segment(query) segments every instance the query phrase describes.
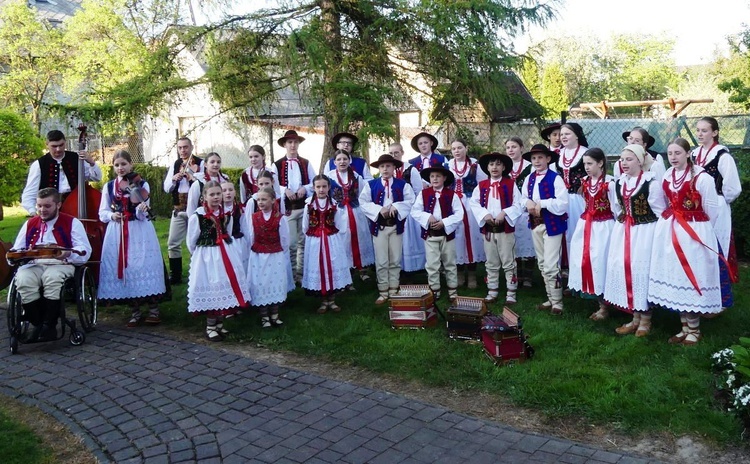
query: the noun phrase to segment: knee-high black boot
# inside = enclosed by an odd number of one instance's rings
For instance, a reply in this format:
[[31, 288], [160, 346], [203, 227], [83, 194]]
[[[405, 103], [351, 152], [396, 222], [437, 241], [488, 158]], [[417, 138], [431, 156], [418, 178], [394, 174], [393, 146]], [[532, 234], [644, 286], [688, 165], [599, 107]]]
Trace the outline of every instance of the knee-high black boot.
[[39, 341], [48, 341], [57, 339], [57, 324], [60, 313], [60, 300], [52, 300], [44, 298], [41, 298], [44, 310], [44, 319], [39, 337]]
[[23, 304], [24, 313], [22, 319], [28, 321], [32, 326], [31, 332], [27, 334], [26, 342], [31, 342], [38, 341], [41, 332], [44, 316], [42, 299], [41, 298], [31, 302]]
[[178, 258], [169, 258], [170, 276], [170, 284], [175, 285], [182, 283], [182, 257]]

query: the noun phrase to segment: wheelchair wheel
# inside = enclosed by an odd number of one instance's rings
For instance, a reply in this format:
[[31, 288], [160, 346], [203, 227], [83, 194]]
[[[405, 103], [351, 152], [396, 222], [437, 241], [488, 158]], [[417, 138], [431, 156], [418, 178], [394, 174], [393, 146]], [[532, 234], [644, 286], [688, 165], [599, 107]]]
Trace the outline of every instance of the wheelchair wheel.
[[10, 343], [11, 353], [15, 354], [18, 350], [18, 343], [20, 338], [25, 335], [28, 328], [28, 322], [22, 320], [23, 312], [23, 308], [20, 296], [16, 288], [15, 278], [9, 287], [7, 301], [8, 305], [7, 312], [7, 324], [10, 337]]
[[[90, 332], [94, 330], [96, 325], [98, 305], [97, 300], [97, 290], [95, 280], [92, 271], [85, 266], [81, 266], [76, 269], [75, 282], [76, 280], [76, 295], [77, 307], [82, 329], [86, 332]], [[72, 340], [73, 334], [71, 334], [71, 343], [75, 344]]]
[[81, 331], [77, 330], [70, 334], [69, 340], [71, 345], [75, 346], [79, 346], [83, 344], [85, 341], [85, 333]]

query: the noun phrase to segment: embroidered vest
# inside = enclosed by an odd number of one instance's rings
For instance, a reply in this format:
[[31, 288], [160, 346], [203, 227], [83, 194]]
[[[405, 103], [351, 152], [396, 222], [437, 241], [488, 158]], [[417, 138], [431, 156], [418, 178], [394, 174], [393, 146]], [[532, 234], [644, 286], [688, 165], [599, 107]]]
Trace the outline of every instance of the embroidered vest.
[[232, 210], [231, 214], [232, 218], [232, 228], [231, 235], [233, 239], [243, 238], [244, 234], [241, 230], [241, 226], [242, 216], [244, 209], [242, 205], [235, 203]]
[[[477, 175], [478, 163], [472, 163], [469, 169], [467, 174], [462, 178], [455, 174], [455, 181], [452, 187], [453, 190], [457, 190], [457, 184], [461, 181], [462, 193], [468, 197], [471, 197], [475, 188], [477, 187]], [[454, 175], [456, 172], [454, 169]]]
[[[40, 174], [39, 189], [51, 187], [59, 190], [59, 175], [58, 164], [49, 152], [38, 159], [40, 170]], [[71, 151], [66, 151], [60, 165], [66, 177], [71, 190], [77, 186], [78, 178], [78, 154]]]
[[[429, 164], [430, 167], [436, 167], [445, 165], [446, 161], [444, 156], [437, 153], [433, 153], [430, 157]], [[419, 171], [423, 170], [422, 169], [422, 159], [421, 155], [409, 160], [409, 164], [411, 165]]]
[[[425, 212], [432, 214], [433, 213], [437, 203], [439, 203], [442, 218], [446, 218], [454, 213], [452, 206], [452, 203], [455, 192], [448, 188], [443, 188], [439, 199], [436, 203], [435, 197], [436, 197], [434, 188], [430, 187], [422, 190], [421, 193]], [[455, 239], [455, 232], [446, 235], [444, 228], [437, 235], [446, 236], [448, 241]], [[421, 239], [427, 239], [431, 232], [424, 228], [422, 228]]]
[[517, 177], [513, 179], [520, 191], [520, 189], [522, 189], [524, 181], [529, 175], [532, 171], [532, 166], [533, 165], [529, 164], [521, 172]]
[[[507, 208], [512, 204], [513, 196], [514, 182], [509, 178], [503, 177], [500, 181], [500, 200], [501, 208]], [[483, 208], [487, 208], [489, 203], [489, 198], [492, 193], [492, 181], [488, 179], [479, 183], [479, 203]], [[510, 226], [506, 220], [503, 225], [503, 229], [504, 233], [514, 233], [515, 227]], [[484, 234], [491, 231], [489, 227], [486, 224], [479, 230]]]
[[[288, 158], [285, 156], [274, 163], [279, 177], [278, 179], [280, 186], [287, 188], [289, 184], [288, 171], [288, 166], [289, 162]], [[300, 173], [301, 173], [301, 184], [306, 185], [310, 183], [308, 172], [309, 161], [299, 156], [298, 156]], [[286, 211], [290, 214], [292, 210], [297, 210], [305, 207], [305, 198], [292, 201], [287, 198], [286, 195], [283, 195]]]
[[719, 171], [718, 166], [720, 157], [729, 151], [726, 149], [720, 149], [712, 160], [703, 167], [706, 172], [713, 177], [716, 189], [718, 195], [723, 196], [722, 188], [723, 186], [723, 177]]
[[[195, 173], [199, 173], [200, 165], [203, 159], [193, 156], [190, 162], [189, 166]], [[173, 206], [177, 206], [180, 205], [179, 196], [179, 189], [177, 185], [175, 185], [171, 192]], [[179, 173], [182, 169], [182, 159], [178, 158], [173, 165], [173, 173]], [[195, 181], [188, 181], [188, 184], [191, 185]]]
[[[136, 220], [136, 210], [137, 204], [132, 203], [129, 198], [129, 194], [123, 194], [118, 198], [116, 195], [115, 184], [117, 179], [107, 182], [106, 186], [110, 202], [112, 212], [127, 213], [129, 214], [129, 220]], [[146, 181], [141, 181], [141, 188]]]
[[337, 205], [344, 206], [349, 206], [353, 208], [359, 208], [359, 185], [358, 181], [355, 177], [354, 171], [349, 167], [347, 174], [350, 181], [350, 186], [346, 189], [342, 186], [338, 184], [338, 179], [335, 175], [331, 177], [331, 195]]
[[243, 171], [240, 178], [241, 184], [241, 188], [243, 188], [245, 193], [245, 198], [249, 198], [258, 191], [257, 180], [260, 175], [266, 170], [265, 167], [260, 169], [256, 177], [255, 176], [256, 184], [251, 180], [250, 173], [252, 166]]
[[[567, 213], [560, 215], [551, 214], [545, 207], [541, 211], [543, 220], [546, 227], [548, 236], [557, 236], [567, 231]], [[554, 179], [559, 175], [552, 170], [548, 170], [544, 177], [539, 182], [539, 192], [541, 200], [555, 198]], [[528, 198], [532, 198], [534, 187], [538, 176], [534, 175], [530, 175], [528, 179]], [[532, 219], [530, 215], [529, 222], [530, 229], [532, 225]]]
[[663, 211], [661, 216], [666, 219], [670, 218], [673, 215], [678, 215], [688, 221], [703, 222], [709, 221], [709, 217], [702, 208], [702, 198], [699, 191], [695, 187], [695, 182], [702, 172], [700, 172], [689, 182], [685, 182], [677, 192], [673, 191], [670, 187], [670, 182], [666, 179], [662, 181], [662, 186], [667, 202], [667, 208]]
[[338, 233], [338, 230], [335, 225], [335, 217], [337, 209], [335, 205], [332, 205], [324, 210], [320, 210], [314, 207], [312, 203], [307, 205], [308, 211], [309, 226], [306, 235], [313, 237], [318, 237], [322, 234], [328, 236], [334, 235]]
[[[383, 206], [385, 195], [385, 190], [381, 180], [379, 179], [374, 179], [369, 181], [369, 184], [371, 192], [371, 200], [373, 203]], [[397, 179], [393, 178], [391, 181], [391, 194], [393, 203], [404, 201], [404, 188], [406, 185], [406, 181], [402, 179]], [[371, 233], [374, 237], [378, 235], [380, 223], [382, 218], [379, 215], [378, 223], [368, 219]], [[405, 220], [396, 220], [397, 234], [402, 234], [404, 230]]]
[[205, 214], [200, 214], [196, 213], [199, 221], [200, 233], [196, 243], [197, 246], [212, 247], [217, 245], [216, 241], [219, 233], [224, 237], [225, 243], [231, 243], [232, 240], [227, 231], [228, 216], [223, 215], [218, 219], [221, 227], [221, 231], [217, 231], [213, 220]]
[[622, 209], [621, 213], [617, 217], [618, 222], [623, 223], [627, 215], [631, 216], [635, 225], [657, 222], [658, 218], [649, 205], [648, 200], [650, 185], [650, 180], [645, 181], [637, 193], [631, 196], [630, 200], [630, 204], [624, 204], [622, 194], [621, 179], [616, 180], [616, 193], [618, 201]]
[[[361, 176], [364, 177], [365, 169], [369, 168], [368, 167], [368, 163], [364, 158], [352, 156], [351, 159], [350, 167]], [[334, 159], [329, 159], [327, 170], [332, 171], [336, 170]]]
[[582, 193], [585, 204], [585, 209], [581, 216], [581, 219], [590, 219], [595, 222], [601, 222], [614, 219], [609, 200], [608, 193], [609, 182], [605, 181], [600, 187], [596, 194], [592, 196], [588, 189], [588, 179], [584, 179], [582, 186]]
[[277, 253], [283, 251], [281, 244], [279, 230], [281, 218], [281, 214], [277, 212], [272, 213], [266, 222], [262, 211], [257, 211], [251, 216], [254, 232], [254, 242], [251, 247], [252, 251], [258, 253]]
[[[583, 158], [581, 158], [577, 164], [571, 167], [568, 171], [568, 179], [569, 185], [567, 185], [568, 192], [577, 194], [582, 184], [583, 179], [586, 175], [585, 168], [583, 162]], [[559, 160], [557, 166], [557, 170], [560, 176], [563, 176], [563, 168]]]
[[[64, 213], [58, 213], [58, 218], [53, 228], [52, 232], [57, 244], [63, 247], [72, 248], [73, 244], [72, 237], [72, 226], [74, 217]], [[42, 221], [41, 216], [34, 216], [27, 222], [26, 239], [26, 247], [27, 249], [36, 244], [41, 237]]]

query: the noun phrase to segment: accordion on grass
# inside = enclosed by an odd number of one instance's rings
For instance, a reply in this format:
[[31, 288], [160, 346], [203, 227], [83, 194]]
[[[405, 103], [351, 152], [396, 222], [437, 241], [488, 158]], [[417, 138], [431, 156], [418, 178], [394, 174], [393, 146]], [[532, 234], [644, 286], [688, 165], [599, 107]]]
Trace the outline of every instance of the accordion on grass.
[[446, 313], [446, 323], [450, 339], [481, 341], [481, 329], [483, 319], [488, 312], [486, 304], [483, 298], [463, 297], [459, 296], [453, 300], [452, 304], [448, 309]]
[[521, 363], [533, 356], [534, 350], [528, 342], [528, 336], [524, 334], [518, 315], [509, 308], [505, 307], [501, 316], [487, 315], [483, 320], [481, 330], [482, 343], [486, 355], [490, 357], [498, 366], [516, 362]]
[[397, 295], [390, 297], [390, 306], [389, 315], [392, 329], [423, 329], [427, 327], [434, 327], [437, 323], [437, 309], [435, 305], [433, 293], [427, 285], [401, 285]]

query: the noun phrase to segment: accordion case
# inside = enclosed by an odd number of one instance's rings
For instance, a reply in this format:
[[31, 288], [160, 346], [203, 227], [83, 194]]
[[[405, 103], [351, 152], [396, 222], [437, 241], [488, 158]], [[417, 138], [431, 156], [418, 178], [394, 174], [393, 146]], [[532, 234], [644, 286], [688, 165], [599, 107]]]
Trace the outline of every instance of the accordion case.
[[401, 285], [397, 295], [390, 297], [390, 305], [389, 316], [392, 329], [421, 329], [436, 326], [437, 322], [437, 312], [435, 307], [434, 296], [428, 285]]
[[505, 307], [501, 316], [489, 315], [483, 318], [481, 330], [481, 339], [485, 353], [498, 365], [504, 365], [517, 362], [521, 363], [533, 356], [534, 350], [528, 342], [528, 336], [524, 334], [518, 315], [507, 307]]
[[451, 339], [481, 341], [481, 330], [483, 318], [487, 315], [488, 310], [485, 302], [483, 298], [464, 297], [458, 297], [453, 300], [453, 304], [449, 307], [446, 313], [446, 322], [449, 336]]

